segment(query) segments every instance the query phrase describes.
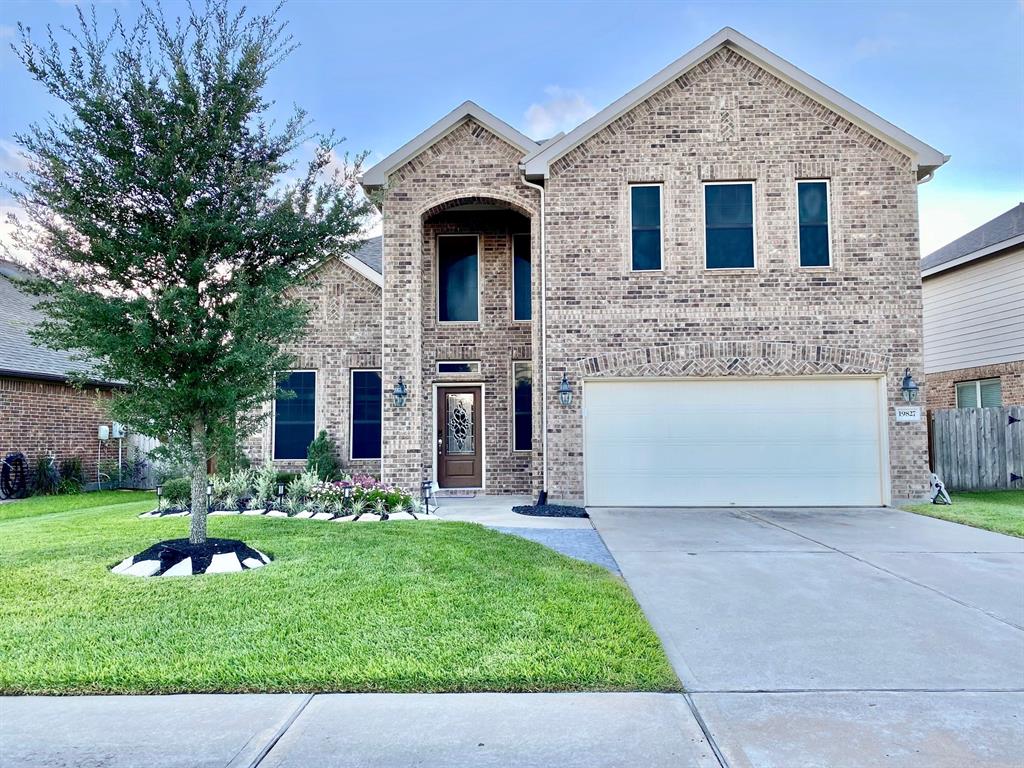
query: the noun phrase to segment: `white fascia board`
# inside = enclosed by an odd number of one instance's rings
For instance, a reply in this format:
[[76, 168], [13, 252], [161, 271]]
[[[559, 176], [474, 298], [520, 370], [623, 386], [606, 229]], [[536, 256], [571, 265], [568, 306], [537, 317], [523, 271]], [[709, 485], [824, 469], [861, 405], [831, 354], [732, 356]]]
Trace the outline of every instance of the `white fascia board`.
[[922, 278], [926, 278], [985, 257], [996, 254], [1019, 245], [1024, 245], [1024, 235], [1018, 235], [967, 254], [955, 259], [921, 271]]
[[700, 63], [721, 47], [729, 46], [802, 92], [822, 103], [878, 138], [892, 145], [912, 158], [921, 177], [945, 163], [949, 157], [907, 133], [731, 28], [726, 27], [668, 66], [557, 141], [549, 142], [523, 160], [522, 166], [527, 177], [546, 177], [551, 163]]
[[390, 173], [410, 160], [463, 123], [467, 118], [472, 118], [506, 141], [528, 154], [538, 149], [539, 145], [531, 139], [471, 101], [466, 101], [421, 133], [362, 174], [359, 181], [366, 187], [377, 187], [385, 184]]
[[365, 278], [382, 288], [384, 287], [384, 280], [383, 275], [377, 272], [363, 262], [352, 256], [347, 255], [341, 258], [343, 263]]

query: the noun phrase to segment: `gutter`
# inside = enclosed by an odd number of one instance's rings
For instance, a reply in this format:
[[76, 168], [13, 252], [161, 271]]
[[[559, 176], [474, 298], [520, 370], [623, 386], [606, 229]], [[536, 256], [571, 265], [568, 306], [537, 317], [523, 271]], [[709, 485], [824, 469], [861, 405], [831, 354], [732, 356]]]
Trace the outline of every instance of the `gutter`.
[[[75, 380], [65, 375], [39, 373], [7, 369], [0, 369], [0, 377], [32, 381], [43, 381], [53, 383], [60, 383], [75, 387]], [[89, 378], [82, 381], [83, 386], [99, 387], [109, 389], [119, 389], [125, 386], [124, 382], [112, 382]]]
[[545, 236], [546, 226], [545, 189], [543, 185], [531, 181], [526, 178], [524, 169], [521, 167], [523, 183], [538, 190], [540, 197], [540, 242], [539, 246], [541, 294], [541, 363], [540, 380], [542, 384], [541, 400], [542, 412], [542, 488], [538, 504], [546, 503], [548, 484], [548, 441], [547, 418], [547, 381], [546, 376], [547, 366], [546, 343], [546, 281]]

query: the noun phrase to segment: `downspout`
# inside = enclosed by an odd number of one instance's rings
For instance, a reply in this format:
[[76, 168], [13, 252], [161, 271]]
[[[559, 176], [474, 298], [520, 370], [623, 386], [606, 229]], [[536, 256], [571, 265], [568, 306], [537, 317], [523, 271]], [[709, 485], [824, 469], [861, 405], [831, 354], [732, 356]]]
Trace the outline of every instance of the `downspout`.
[[547, 419], [547, 385], [546, 372], [547, 368], [546, 345], [546, 277], [545, 240], [546, 223], [545, 214], [545, 189], [543, 185], [527, 180], [523, 171], [523, 183], [538, 190], [540, 197], [540, 241], [539, 254], [540, 258], [541, 324], [541, 369], [539, 379], [541, 383], [542, 431], [542, 489], [538, 500], [539, 504], [546, 503], [548, 484], [548, 442]]

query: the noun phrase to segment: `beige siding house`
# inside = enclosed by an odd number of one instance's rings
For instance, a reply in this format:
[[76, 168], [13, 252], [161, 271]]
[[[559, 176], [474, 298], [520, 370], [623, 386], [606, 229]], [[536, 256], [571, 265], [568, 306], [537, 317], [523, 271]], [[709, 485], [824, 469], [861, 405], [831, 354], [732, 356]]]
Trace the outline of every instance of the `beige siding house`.
[[385, 481], [415, 489], [426, 480], [449, 492], [537, 494], [599, 506], [765, 506], [877, 505], [925, 495], [929, 484], [925, 424], [894, 417], [905, 369], [922, 378], [923, 353], [916, 188], [949, 158], [727, 27], [564, 136], [530, 138], [472, 102], [464, 103], [367, 171], [361, 182], [381, 200], [383, 231], [378, 277], [380, 306], [350, 299], [345, 280], [370, 288], [366, 276], [340, 262], [326, 272], [308, 298], [322, 307], [307, 343], [296, 348], [302, 367], [294, 379], [303, 396], [276, 408], [272, 426], [253, 450], [282, 462], [301, 460], [303, 440], [326, 427], [356, 468], [375, 467]]
[[1024, 207], [1023, 203], [925, 258], [921, 264], [923, 282], [925, 363], [929, 408], [976, 407], [1024, 404]]

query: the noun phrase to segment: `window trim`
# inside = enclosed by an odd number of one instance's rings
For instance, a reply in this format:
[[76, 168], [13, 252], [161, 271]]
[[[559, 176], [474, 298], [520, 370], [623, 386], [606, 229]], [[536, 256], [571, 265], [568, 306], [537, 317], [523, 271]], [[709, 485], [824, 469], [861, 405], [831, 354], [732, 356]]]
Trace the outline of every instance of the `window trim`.
[[[515, 324], [529, 325], [532, 321], [533, 313], [533, 301], [532, 290], [533, 268], [532, 252], [533, 239], [532, 232], [514, 232], [510, 234], [510, 261], [511, 283], [511, 322]], [[525, 236], [530, 238], [530, 266], [531, 274], [530, 297], [530, 310], [531, 318], [525, 320], [516, 318], [515, 314], [516, 310], [515, 302], [516, 290], [515, 267], [515, 238]]]
[[[757, 180], [720, 180], [708, 181], [702, 180], [700, 193], [701, 205], [702, 235], [704, 255], [704, 270], [717, 273], [742, 272], [758, 271], [758, 256], [757, 203], [756, 199], [757, 187]], [[710, 267], [708, 263], [707, 240], [707, 216], [705, 187], [710, 186], [723, 186], [725, 185], [747, 185], [751, 187], [752, 220], [752, 233], [753, 265], [749, 267]]]
[[[434, 292], [435, 320], [438, 324], [449, 325], [480, 325], [482, 316], [482, 302], [483, 278], [481, 244], [482, 237], [480, 233], [444, 233], [437, 235], [435, 240], [434, 279], [435, 288]], [[441, 320], [440, 315], [440, 239], [450, 237], [472, 237], [476, 238], [477, 264], [477, 320]]]
[[[349, 372], [349, 394], [348, 401], [349, 411], [348, 416], [349, 436], [349, 461], [382, 461], [383, 455], [383, 433], [384, 387], [382, 368], [352, 368]], [[354, 457], [354, 450], [354, 375], [358, 372], [377, 372], [381, 378], [381, 434], [380, 457], [376, 458]]]
[[[513, 359], [510, 369], [511, 378], [510, 387], [511, 438], [511, 453], [516, 454], [531, 454], [533, 451], [532, 441], [533, 416], [532, 401], [535, 385], [535, 379], [532, 359]], [[531, 447], [527, 449], [516, 449], [516, 422], [515, 399], [516, 377], [516, 364], [529, 364], [531, 368], [530, 376], [531, 388]]]
[[[481, 372], [481, 361], [477, 360], [445, 360], [436, 360], [435, 371], [438, 375], [448, 376], [469, 375], [479, 375]], [[445, 371], [440, 370], [441, 364], [457, 364], [470, 366], [470, 370], [461, 372]]]
[[[954, 388], [955, 404], [957, 409], [970, 407], [979, 408], [986, 407], [982, 405], [981, 386], [983, 383], [998, 382], [1000, 390], [1000, 402], [1002, 399], [1001, 376], [995, 376], [981, 379], [965, 380], [954, 382]], [[959, 393], [961, 385], [971, 384], [974, 385], [977, 406], [961, 406], [960, 401]]]
[[[831, 192], [831, 178], [796, 178], [794, 190], [796, 207], [796, 242], [797, 264], [800, 269], [811, 270], [828, 270], [833, 268], [835, 251], [833, 239]], [[827, 265], [816, 265], [806, 266], [801, 263], [802, 257], [800, 246], [800, 226], [799, 189], [801, 183], [826, 183], [826, 215], [827, 237], [829, 249], [828, 253], [829, 259]]]
[[[629, 238], [628, 257], [628, 272], [637, 274], [650, 273], [660, 273], [665, 271], [665, 182], [627, 182], [628, 192], [627, 198], [628, 216], [628, 234]], [[641, 187], [659, 187], [659, 267], [655, 269], [634, 269], [633, 247], [632, 196], [632, 189]]]
[[[312, 373], [314, 377], [314, 405], [313, 424], [314, 440], [318, 433], [319, 421], [319, 410], [318, 406], [319, 398], [319, 378], [317, 369], [287, 369], [287, 374], [298, 373]], [[273, 402], [271, 424], [271, 440], [270, 449], [272, 462], [297, 461], [305, 461], [304, 457], [300, 459], [280, 458], [276, 458], [277, 424], [277, 407], [278, 399], [275, 395]]]

